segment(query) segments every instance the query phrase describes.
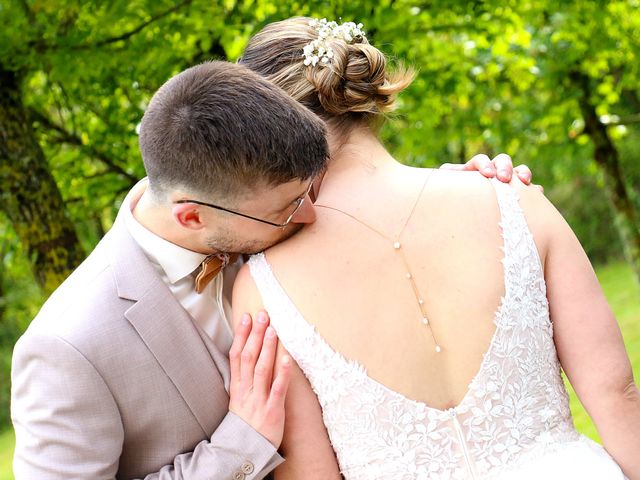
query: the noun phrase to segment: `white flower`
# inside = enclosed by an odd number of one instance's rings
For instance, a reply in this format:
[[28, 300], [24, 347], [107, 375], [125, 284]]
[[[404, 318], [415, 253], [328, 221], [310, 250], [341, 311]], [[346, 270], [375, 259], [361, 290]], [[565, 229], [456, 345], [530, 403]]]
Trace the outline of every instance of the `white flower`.
[[362, 23], [346, 22], [339, 25], [334, 21], [329, 21], [325, 18], [321, 19], [311, 19], [308, 24], [318, 32], [318, 39], [312, 41], [303, 47], [304, 65], [309, 66], [315, 66], [319, 63], [324, 64], [328, 64], [334, 56], [334, 52], [329, 43], [336, 41], [343, 41], [348, 44], [353, 42], [357, 39], [366, 39]]

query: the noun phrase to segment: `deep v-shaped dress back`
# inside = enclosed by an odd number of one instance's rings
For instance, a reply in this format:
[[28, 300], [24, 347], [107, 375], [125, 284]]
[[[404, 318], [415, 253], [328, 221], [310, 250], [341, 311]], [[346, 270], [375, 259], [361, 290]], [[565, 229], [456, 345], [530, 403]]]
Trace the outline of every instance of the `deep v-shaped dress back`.
[[577, 433], [573, 425], [553, 338], [543, 273], [538, 252], [513, 188], [494, 180], [501, 217], [505, 292], [495, 316], [496, 329], [477, 373], [471, 381], [466, 394], [456, 407], [444, 411], [410, 399], [369, 377], [364, 367], [335, 351], [303, 317], [276, 278], [262, 253], [249, 260], [251, 273], [280, 340], [307, 376], [322, 406], [323, 418], [345, 479], [537, 479], [624, 479], [619, 468], [602, 447]]

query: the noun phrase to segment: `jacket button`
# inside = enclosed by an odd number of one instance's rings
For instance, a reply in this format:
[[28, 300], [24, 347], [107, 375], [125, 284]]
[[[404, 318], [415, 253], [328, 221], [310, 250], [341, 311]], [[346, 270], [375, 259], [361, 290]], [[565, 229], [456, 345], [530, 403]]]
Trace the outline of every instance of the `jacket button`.
[[233, 474], [233, 480], [245, 480], [245, 475], [243, 472], [239, 471], [235, 471]]
[[254, 469], [254, 465], [250, 462], [249, 461], [245, 461], [242, 465], [241, 467], [241, 471], [245, 474], [248, 474], [246, 475], [253, 473]]

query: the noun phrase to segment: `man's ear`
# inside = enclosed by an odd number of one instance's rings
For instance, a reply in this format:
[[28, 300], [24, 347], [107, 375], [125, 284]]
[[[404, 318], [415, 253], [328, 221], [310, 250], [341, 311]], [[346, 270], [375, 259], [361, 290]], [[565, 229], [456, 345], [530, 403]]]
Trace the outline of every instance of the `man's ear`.
[[175, 204], [172, 207], [172, 214], [175, 221], [182, 227], [194, 230], [199, 230], [205, 227], [200, 215], [199, 206], [195, 204], [187, 203]]

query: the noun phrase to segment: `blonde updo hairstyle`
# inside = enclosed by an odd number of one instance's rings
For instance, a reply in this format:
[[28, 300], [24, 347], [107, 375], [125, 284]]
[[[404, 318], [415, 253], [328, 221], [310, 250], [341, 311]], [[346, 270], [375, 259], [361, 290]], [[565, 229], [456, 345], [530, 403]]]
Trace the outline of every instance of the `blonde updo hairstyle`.
[[339, 38], [330, 38], [326, 41], [333, 51], [333, 56], [328, 64], [321, 62], [314, 66], [304, 64], [303, 48], [311, 42], [318, 39], [318, 30], [310, 25], [311, 18], [295, 17], [267, 25], [251, 39], [239, 63], [263, 76], [280, 87], [296, 100], [324, 119], [329, 125], [344, 129], [364, 121], [373, 126], [396, 107], [396, 95], [410, 84], [413, 79], [413, 72], [401, 67], [391, 74], [387, 69], [387, 59], [381, 51], [369, 44], [365, 36], [359, 36], [348, 42]]

